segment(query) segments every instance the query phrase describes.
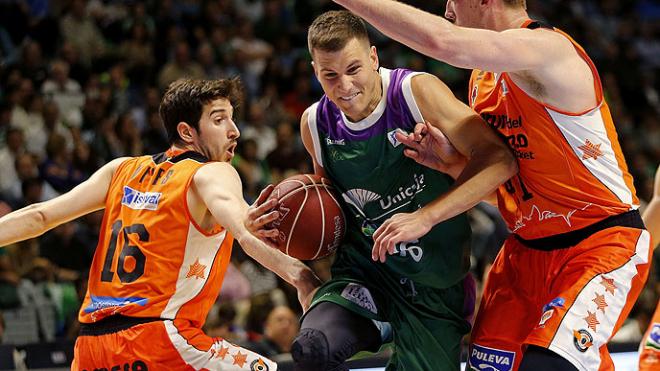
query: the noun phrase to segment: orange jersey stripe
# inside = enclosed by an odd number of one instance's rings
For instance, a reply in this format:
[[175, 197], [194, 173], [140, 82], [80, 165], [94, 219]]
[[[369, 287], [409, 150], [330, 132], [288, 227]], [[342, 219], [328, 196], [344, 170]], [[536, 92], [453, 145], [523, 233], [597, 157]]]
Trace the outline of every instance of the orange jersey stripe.
[[216, 299], [230, 258], [233, 237], [218, 224], [210, 230], [203, 230], [192, 220], [187, 207], [187, 193], [194, 174], [206, 161], [202, 156], [189, 151], [172, 158], [166, 158], [165, 154], [132, 158], [121, 164], [114, 176], [109, 189], [100, 237], [90, 271], [88, 290], [79, 315], [80, 322], [86, 323], [95, 322], [109, 315], [120, 313], [127, 316], [190, 320], [196, 327], [202, 325], [210, 308]]
[[596, 107], [585, 112], [575, 113], [564, 112], [537, 101], [515, 84], [507, 73], [498, 74], [479, 70], [473, 71], [470, 81], [470, 105], [491, 126], [497, 129], [507, 141], [518, 160], [520, 173], [498, 189], [499, 208], [510, 229], [525, 239], [545, 237], [585, 227], [609, 216], [637, 208], [639, 203], [617, 137], [614, 124], [607, 104], [603, 98], [601, 83], [594, 65], [581, 47], [567, 35], [562, 33], [571, 41], [580, 55], [588, 64], [592, 70], [598, 102]]

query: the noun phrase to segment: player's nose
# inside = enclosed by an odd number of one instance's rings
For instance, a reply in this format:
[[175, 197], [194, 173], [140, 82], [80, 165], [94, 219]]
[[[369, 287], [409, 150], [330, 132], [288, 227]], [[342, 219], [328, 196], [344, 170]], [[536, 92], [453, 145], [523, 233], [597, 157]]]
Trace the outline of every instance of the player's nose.
[[229, 132], [229, 137], [232, 139], [236, 139], [240, 137], [240, 131], [234, 120], [230, 120], [231, 124], [231, 126]]
[[351, 77], [344, 75], [340, 77], [339, 82], [339, 88], [340, 92], [345, 93], [350, 93], [351, 91], [352, 85], [352, 81]]

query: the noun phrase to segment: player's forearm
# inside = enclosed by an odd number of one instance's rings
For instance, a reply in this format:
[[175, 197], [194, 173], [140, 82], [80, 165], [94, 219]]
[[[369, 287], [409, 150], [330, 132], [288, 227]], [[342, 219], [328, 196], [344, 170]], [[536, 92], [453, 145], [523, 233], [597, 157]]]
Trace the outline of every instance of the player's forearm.
[[449, 191], [420, 210], [435, 224], [451, 218], [471, 208], [483, 200], [492, 202], [493, 196], [498, 187], [518, 172], [517, 162], [509, 151], [499, 148], [482, 148], [480, 153], [475, 153], [468, 161], [463, 171]]
[[451, 63], [447, 59], [452, 56], [449, 43], [452, 39], [451, 35], [459, 29], [450, 22], [443, 18], [397, 1], [387, 0], [378, 1], [370, 0], [333, 0], [337, 3], [363, 18], [387, 36], [404, 44], [409, 47], [429, 56]]
[[0, 218], [0, 246], [4, 246], [24, 240], [36, 237], [42, 234], [47, 230], [46, 221], [43, 213], [40, 208], [40, 204], [34, 204], [8, 214]]
[[268, 246], [248, 232], [248, 233], [239, 239], [239, 243], [247, 254], [262, 265], [276, 274], [290, 284], [300, 290], [305, 288], [306, 286], [315, 281], [315, 275], [312, 270], [300, 261], [285, 254], [274, 248]]

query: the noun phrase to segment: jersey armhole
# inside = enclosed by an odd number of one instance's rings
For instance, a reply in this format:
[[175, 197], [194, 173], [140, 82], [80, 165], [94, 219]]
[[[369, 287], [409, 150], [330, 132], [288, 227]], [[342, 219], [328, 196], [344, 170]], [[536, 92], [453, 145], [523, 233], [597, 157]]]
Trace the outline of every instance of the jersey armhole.
[[321, 150], [320, 140], [318, 132], [317, 119], [317, 109], [319, 102], [317, 102], [308, 107], [308, 119], [307, 119], [311, 137], [312, 137], [313, 146], [317, 163], [319, 166], [323, 167], [322, 153]]
[[127, 158], [119, 164], [112, 175], [109, 186], [108, 187], [108, 192], [106, 192], [106, 196], [104, 200], [104, 205], [107, 205], [108, 199], [108, 198], [110, 194], [109, 190], [116, 184], [119, 174], [120, 174], [124, 167], [126, 167], [129, 162], [130, 161], [136, 159], [140, 157], [130, 157], [128, 158]]
[[414, 72], [407, 75], [402, 81], [401, 89], [408, 108], [412, 115], [414, 120], [418, 123], [423, 123], [424, 119], [420, 110], [416, 103], [412, 89], [411, 81], [414, 76], [421, 75], [421, 72]]

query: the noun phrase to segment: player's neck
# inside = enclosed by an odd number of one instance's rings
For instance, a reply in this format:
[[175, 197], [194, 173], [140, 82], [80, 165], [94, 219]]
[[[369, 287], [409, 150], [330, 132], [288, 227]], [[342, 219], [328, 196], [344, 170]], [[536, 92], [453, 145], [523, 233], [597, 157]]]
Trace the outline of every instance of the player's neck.
[[505, 7], [497, 12], [492, 13], [492, 17], [487, 17], [484, 28], [499, 32], [504, 30], [520, 28], [523, 24], [523, 23], [529, 19], [529, 15], [524, 8], [507, 8]]
[[182, 153], [189, 151], [198, 151], [191, 145], [183, 144], [172, 144], [170, 148], [166, 151], [166, 155], [169, 157], [174, 157]]

